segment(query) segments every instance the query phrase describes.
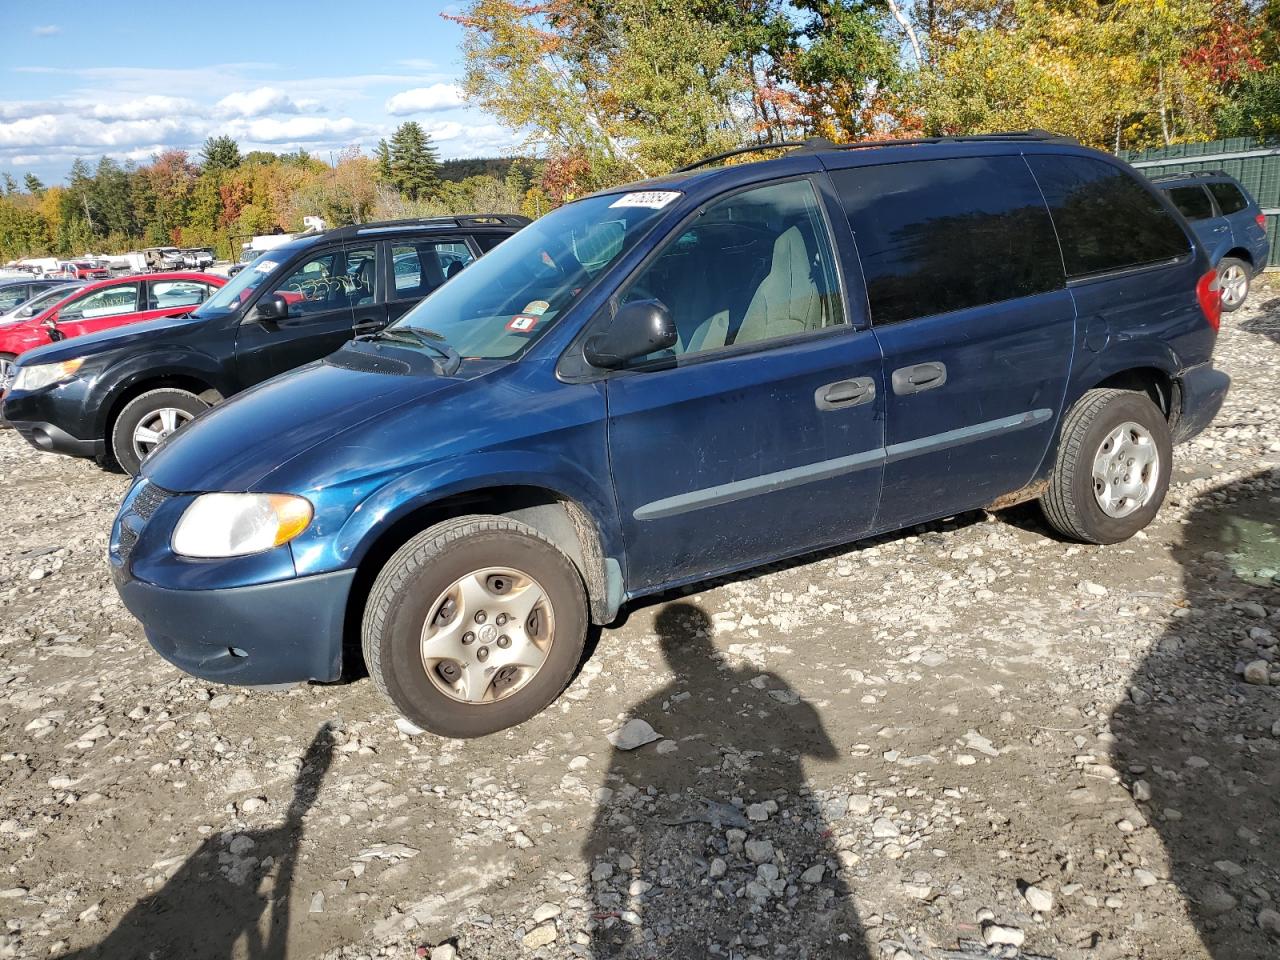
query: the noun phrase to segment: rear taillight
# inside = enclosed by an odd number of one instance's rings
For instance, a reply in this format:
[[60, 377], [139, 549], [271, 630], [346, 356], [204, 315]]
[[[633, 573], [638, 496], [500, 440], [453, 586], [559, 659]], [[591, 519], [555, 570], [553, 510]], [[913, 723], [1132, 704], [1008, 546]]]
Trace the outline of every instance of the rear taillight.
[[1211, 270], [1202, 276], [1199, 280], [1196, 287], [1197, 300], [1208, 323], [1215, 331], [1219, 330], [1221, 315], [1221, 294], [1219, 288], [1217, 270]]
[[1266, 215], [1263, 213], [1259, 213], [1256, 217], [1256, 221], [1260, 227], [1262, 227], [1265, 231], [1266, 225]]

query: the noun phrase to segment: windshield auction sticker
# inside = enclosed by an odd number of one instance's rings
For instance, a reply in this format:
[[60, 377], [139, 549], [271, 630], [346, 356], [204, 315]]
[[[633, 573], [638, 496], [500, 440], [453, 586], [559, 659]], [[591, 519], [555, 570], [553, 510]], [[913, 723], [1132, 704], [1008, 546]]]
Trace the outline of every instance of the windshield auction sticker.
[[664, 191], [645, 191], [628, 193], [622, 196], [610, 204], [610, 208], [636, 207], [661, 210], [679, 198], [680, 192]]
[[538, 323], [538, 317], [529, 315], [514, 315], [505, 328], [514, 332], [525, 333], [532, 332]]

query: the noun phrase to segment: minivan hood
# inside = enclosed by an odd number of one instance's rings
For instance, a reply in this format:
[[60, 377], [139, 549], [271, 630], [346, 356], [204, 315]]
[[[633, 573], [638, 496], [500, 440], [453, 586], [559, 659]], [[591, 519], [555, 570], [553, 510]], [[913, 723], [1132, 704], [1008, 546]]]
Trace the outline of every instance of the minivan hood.
[[183, 328], [199, 326], [203, 321], [184, 315], [134, 323], [96, 333], [72, 337], [43, 346], [23, 355], [21, 364], [29, 366], [41, 363], [49, 363], [98, 355], [121, 349], [130, 349], [144, 345], [151, 340], [172, 336], [174, 332]]
[[[404, 405], [466, 382], [458, 378], [440, 376], [429, 361], [416, 363], [408, 374], [355, 369], [329, 359], [304, 366], [258, 385], [211, 409], [160, 447], [143, 465], [142, 476], [173, 492], [246, 491], [272, 471], [320, 443]], [[349, 354], [345, 349], [334, 357]]]

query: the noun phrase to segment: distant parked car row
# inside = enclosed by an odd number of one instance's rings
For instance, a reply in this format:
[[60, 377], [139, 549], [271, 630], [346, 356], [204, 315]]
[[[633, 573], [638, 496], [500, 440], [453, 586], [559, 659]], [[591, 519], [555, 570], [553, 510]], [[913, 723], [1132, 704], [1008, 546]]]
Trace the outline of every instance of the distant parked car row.
[[[132, 473], [158, 444], [216, 402], [265, 379], [331, 353], [352, 338], [377, 332], [529, 221], [522, 217], [488, 215], [359, 225], [299, 236], [262, 254], [230, 280], [207, 273], [148, 274], [86, 285], [73, 296], [0, 330], [0, 360], [10, 373], [3, 416], [41, 450], [94, 458]], [[77, 338], [54, 349], [49, 341]], [[23, 352], [42, 346], [28, 361]]]
[[0, 389], [7, 389], [15, 359], [27, 351], [69, 338], [107, 330], [127, 324], [173, 316], [190, 311], [227, 282], [224, 278], [208, 274], [174, 272], [82, 282], [56, 283], [0, 320]]

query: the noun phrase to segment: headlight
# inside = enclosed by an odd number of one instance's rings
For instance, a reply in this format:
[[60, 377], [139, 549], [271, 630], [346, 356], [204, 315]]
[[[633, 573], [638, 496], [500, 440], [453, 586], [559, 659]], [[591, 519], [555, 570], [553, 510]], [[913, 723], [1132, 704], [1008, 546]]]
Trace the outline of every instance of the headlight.
[[19, 366], [13, 390], [18, 391], [30, 391], [58, 383], [71, 377], [77, 372], [84, 362], [83, 357], [55, 363]]
[[288, 542], [305, 530], [313, 516], [312, 503], [301, 497], [282, 494], [210, 493], [199, 496], [187, 507], [172, 536], [172, 549], [179, 555], [196, 558], [216, 558], [240, 556], [260, 552]]

